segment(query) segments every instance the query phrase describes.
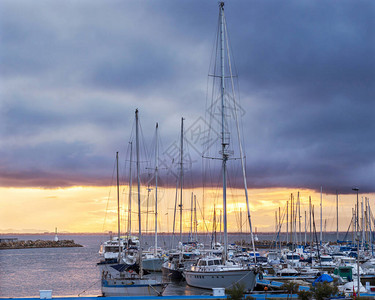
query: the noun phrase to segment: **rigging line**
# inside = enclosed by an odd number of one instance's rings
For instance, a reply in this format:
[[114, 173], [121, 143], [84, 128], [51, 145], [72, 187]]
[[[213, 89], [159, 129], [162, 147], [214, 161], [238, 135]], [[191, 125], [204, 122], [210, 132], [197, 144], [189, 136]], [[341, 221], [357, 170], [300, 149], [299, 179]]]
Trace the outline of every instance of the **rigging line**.
[[84, 290], [82, 292], [78, 293], [77, 297], [79, 297], [84, 293], [95, 285], [96, 285], [103, 279], [100, 279], [94, 282], [94, 283]]
[[140, 120], [138, 120], [139, 124], [139, 130], [141, 138], [141, 147], [143, 152], [143, 156], [147, 159], [144, 161], [139, 161], [139, 163], [145, 163], [146, 165], [146, 167], [145, 168], [149, 166], [150, 162], [148, 159], [149, 157], [147, 149], [144, 141], [145, 141], [144, 135], [143, 132], [142, 125]]
[[[206, 98], [206, 103], [205, 120], [207, 120], [207, 116], [206, 118], [207, 113], [209, 114], [208, 131], [208, 140], [210, 140], [212, 130], [213, 118], [213, 114], [215, 106], [214, 107], [215, 79], [214, 77], [212, 81], [211, 92], [211, 101], [210, 106], [207, 106], [207, 100]], [[214, 66], [213, 68], [215, 74], [216, 72], [217, 66], [217, 62], [216, 58], [218, 50], [219, 38], [219, 34], [220, 18], [219, 16], [218, 21], [216, 39], [216, 45], [215, 54]], [[207, 144], [207, 148], [203, 149], [203, 153], [206, 153], [209, 149], [209, 144]], [[210, 68], [212, 63], [213, 57], [213, 53], [212, 51], [211, 57], [211, 61]], [[207, 82], [209, 83], [209, 75], [207, 78]]]
[[275, 239], [276, 245], [276, 249], [277, 247], [277, 242], [278, 240], [281, 241], [281, 231], [282, 227], [286, 214], [286, 206], [285, 204], [282, 216], [282, 218], [280, 218], [280, 224], [278, 224], [278, 229]]
[[[128, 164], [127, 164], [129, 161], [129, 168], [130, 166], [130, 158], [129, 160], [125, 159], [124, 161], [124, 165], [120, 181], [123, 182], [123, 185], [127, 186], [127, 190], [124, 186], [122, 189], [122, 193], [120, 194], [124, 197], [122, 201], [123, 202], [122, 207], [123, 205], [123, 209], [121, 209], [121, 223], [123, 227], [123, 232], [127, 232], [128, 221], [128, 217], [129, 205], [127, 197], [129, 193], [126, 193], [126, 191], [129, 191], [130, 187], [130, 177], [128, 177], [129, 173], [126, 173], [126, 170], [128, 170]], [[130, 143], [127, 143], [125, 158], [130, 156]]]
[[[209, 113], [209, 110], [212, 109], [213, 104], [214, 84], [214, 79], [212, 80], [211, 95], [211, 100], [209, 106], [209, 87], [211, 80], [209, 76], [207, 76], [206, 85], [206, 98], [204, 118], [205, 124], [204, 126], [207, 131], [207, 141], [210, 141], [211, 133], [211, 128], [210, 124], [212, 124], [212, 113]], [[207, 227], [205, 217], [205, 194], [207, 173], [209, 172], [209, 167], [208, 162], [204, 161], [203, 156], [209, 149], [208, 143], [206, 147], [203, 145], [202, 153], [201, 158], [202, 156], [202, 181], [203, 193], [202, 197], [203, 205], [203, 211], [202, 215], [204, 226]], [[208, 73], [210, 73], [213, 64], [214, 73], [216, 70], [216, 65], [217, 61], [214, 59], [214, 55], [216, 59], [218, 44], [219, 36], [219, 32], [220, 16], [218, 16], [217, 27], [216, 33], [213, 39], [217, 41], [212, 44], [216, 45], [212, 48], [210, 62]], [[208, 113], [209, 119], [207, 116]], [[216, 46], [216, 50], [215, 47]]]
[[[104, 228], [106, 220], [108, 210], [108, 206], [110, 198], [111, 192], [111, 187], [110, 189], [107, 200], [105, 215], [103, 223], [102, 231], [104, 231]], [[116, 160], [114, 163], [113, 169], [111, 182], [110, 186], [112, 187], [113, 185], [114, 177], [116, 166]]]
[[[248, 217], [250, 232], [252, 243], [254, 255], [254, 259], [255, 257], [255, 247], [254, 238], [252, 230], [252, 226], [250, 210], [248, 195], [246, 176], [246, 167], [244, 163], [243, 159], [241, 159], [242, 170], [244, 183], [246, 202], [247, 207]], [[240, 150], [240, 157], [243, 158], [241, 139], [238, 122], [237, 110], [237, 106], [235, 98], [235, 94], [234, 87], [233, 78], [231, 78], [232, 88], [234, 107], [234, 111], [236, 122], [238, 139]], [[228, 40], [228, 36], [226, 23], [224, 18], [224, 26], [227, 39], [226, 38], [227, 44], [227, 51], [229, 51]], [[229, 70], [231, 75], [233, 74], [232, 71], [231, 63], [230, 54], [231, 53], [227, 52], [229, 65]]]
[[[209, 233], [209, 230], [206, 223], [203, 224], [206, 230], [206, 233]], [[199, 210], [201, 214], [202, 217], [202, 211], [199, 203], [197, 200], [197, 203]]]

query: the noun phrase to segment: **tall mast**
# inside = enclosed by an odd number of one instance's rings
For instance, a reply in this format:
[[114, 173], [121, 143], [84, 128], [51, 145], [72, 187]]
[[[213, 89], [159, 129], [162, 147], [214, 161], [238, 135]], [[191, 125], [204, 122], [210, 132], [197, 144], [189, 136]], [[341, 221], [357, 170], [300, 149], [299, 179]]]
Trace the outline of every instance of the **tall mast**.
[[300, 194], [298, 190], [298, 208], [299, 224], [299, 242], [302, 244], [301, 226], [301, 218], [300, 203]]
[[178, 185], [179, 181], [177, 177], [176, 179], [176, 184], [175, 201], [174, 209], [173, 226], [172, 242], [171, 247], [175, 246], [174, 245], [175, 232], [176, 218], [177, 204], [178, 198]]
[[242, 248], [243, 244], [243, 238], [242, 233], [243, 235], [242, 224], [242, 211], [240, 206], [240, 233], [241, 245]]
[[339, 240], [339, 218], [338, 209], [339, 211], [338, 203], [339, 199], [338, 198], [338, 191], [336, 191], [336, 218], [337, 224], [336, 229], [337, 243]]
[[129, 190], [128, 209], [128, 240], [131, 235], [131, 215], [132, 189], [132, 142], [130, 142], [130, 157], [129, 176]]
[[362, 216], [361, 220], [362, 234], [361, 240], [362, 244], [362, 249], [364, 246], [365, 235], [364, 216], [364, 208], [363, 195], [361, 198], [361, 218]]
[[279, 226], [278, 220], [277, 217], [277, 210], [275, 210], [275, 229], [276, 243], [277, 245], [277, 233]]
[[213, 233], [213, 240], [214, 244], [213, 243], [212, 247], [214, 250], [214, 246], [215, 246], [217, 241], [216, 236], [216, 228], [217, 224], [216, 219], [216, 211], [215, 204], [214, 202], [213, 215], [213, 228], [212, 226]]
[[291, 235], [291, 240], [290, 240], [292, 245], [292, 249], [293, 251], [294, 243], [294, 230], [293, 226], [294, 218], [294, 202], [293, 195], [291, 192], [291, 205], [290, 209], [291, 215], [290, 223]]
[[194, 241], [197, 242], [197, 218], [196, 203], [196, 195], [194, 195], [194, 232], [195, 238], [194, 236]]
[[307, 244], [307, 213], [305, 209], [305, 223], [304, 221], [305, 225], [305, 229], [304, 242], [305, 247]]
[[180, 150], [180, 206], [179, 204], [180, 210], [180, 241], [182, 244], [182, 216], [183, 198], [183, 124], [184, 118], [181, 118], [181, 131]]
[[159, 153], [158, 144], [158, 123], [156, 123], [156, 140], [155, 159], [155, 242], [154, 251], [155, 257], [157, 254], [157, 240], [158, 236], [157, 233], [158, 213], [158, 157]]
[[310, 245], [312, 248], [313, 242], [312, 226], [312, 211], [311, 196], [309, 196], [309, 219], [310, 235], [310, 241], [311, 239]]
[[121, 256], [121, 251], [120, 234], [120, 209], [119, 184], [119, 171], [118, 156], [118, 152], [116, 152], [116, 162], [117, 180], [117, 205], [118, 223], [118, 246], [119, 250], [118, 257], [118, 262], [120, 262]]
[[289, 200], [287, 200], [287, 204], [286, 211], [287, 215], [286, 220], [286, 234], [287, 232], [286, 236], [287, 244], [289, 243], [289, 219], [288, 221], [289, 215]]
[[190, 214], [191, 212], [190, 218], [191, 216], [190, 221], [190, 229], [189, 238], [189, 242], [192, 242], [193, 240], [193, 207], [194, 195], [192, 191], [191, 196], [191, 203]]
[[323, 237], [322, 230], [323, 229], [322, 222], [323, 218], [322, 217], [322, 188], [321, 186], [321, 190], [320, 205], [320, 245], [322, 245], [322, 241]]
[[218, 211], [220, 212], [219, 217], [219, 231], [220, 243], [222, 243], [222, 210]]
[[225, 262], [227, 259], [228, 235], [227, 237], [227, 201], [226, 197], [227, 173], [227, 166], [226, 166], [228, 158], [226, 151], [228, 144], [226, 139], [225, 130], [225, 110], [224, 112], [225, 105], [224, 101], [225, 87], [225, 56], [224, 29], [224, 3], [220, 2], [220, 44], [221, 70], [221, 140], [222, 148], [221, 152], [222, 156], [222, 169], [223, 191], [223, 207], [224, 221], [223, 219], [224, 227], [224, 254], [223, 258]]
[[138, 114], [138, 110], [137, 108], [135, 112], [136, 124], [136, 157], [137, 177], [137, 184], [138, 204], [138, 217], [139, 237], [139, 246], [140, 244], [139, 251], [139, 264], [140, 272], [139, 272], [141, 279], [143, 275], [142, 254], [142, 244], [141, 223], [141, 209], [140, 188], [140, 167], [139, 146], [139, 123]]
[[281, 249], [281, 231], [282, 227], [281, 218], [281, 209], [279, 205], [279, 239], [280, 251]]
[[356, 217], [355, 213], [356, 205], [355, 208], [352, 208], [352, 242], [354, 245], [355, 238], [354, 240], [354, 235], [356, 231]]
[[372, 215], [370, 203], [370, 199], [368, 199], [368, 214], [369, 230], [369, 239], [371, 247], [371, 252], [373, 257], [374, 255], [373, 247], [373, 243], [372, 226]]

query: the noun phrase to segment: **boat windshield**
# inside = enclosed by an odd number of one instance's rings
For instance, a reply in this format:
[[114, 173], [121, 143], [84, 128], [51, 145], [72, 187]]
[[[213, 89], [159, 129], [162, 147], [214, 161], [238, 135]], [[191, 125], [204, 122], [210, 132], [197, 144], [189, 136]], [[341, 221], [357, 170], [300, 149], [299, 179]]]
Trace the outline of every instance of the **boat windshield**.
[[207, 261], [201, 260], [198, 262], [198, 266], [206, 266], [207, 265], [206, 262]]
[[[106, 246], [105, 248], [105, 252], [117, 252], [119, 251], [119, 247], [117, 246]], [[122, 251], [122, 246], [121, 249]]]
[[321, 257], [321, 261], [324, 262], [331, 262], [332, 260], [332, 258], [330, 257]]

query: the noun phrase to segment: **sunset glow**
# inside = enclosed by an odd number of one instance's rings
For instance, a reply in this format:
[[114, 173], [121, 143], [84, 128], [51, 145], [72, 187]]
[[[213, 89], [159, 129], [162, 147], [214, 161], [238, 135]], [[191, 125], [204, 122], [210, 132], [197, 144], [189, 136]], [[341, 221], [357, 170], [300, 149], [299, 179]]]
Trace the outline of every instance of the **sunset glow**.
[[[34, 233], [53, 232], [56, 226], [60, 232], [77, 232], [102, 233], [110, 231], [117, 232], [117, 199], [115, 187], [86, 187], [82, 186], [62, 189], [16, 188], [0, 188], [1, 200], [0, 223], [1, 233], [11, 232], [18, 233]], [[263, 189], [249, 190], [250, 211], [253, 229], [263, 232], [271, 232], [275, 230], [275, 212], [280, 208], [285, 214], [286, 201], [290, 199], [290, 194], [294, 193], [294, 198], [297, 199], [297, 190], [281, 188]], [[216, 194], [212, 191], [206, 194], [211, 195], [219, 194], [217, 199], [206, 195], [203, 208], [203, 189], [185, 190], [183, 201], [183, 232], [189, 232], [191, 216], [190, 206], [191, 200], [191, 191], [197, 196], [197, 203], [198, 232], [212, 231], [214, 203], [216, 208], [217, 231], [220, 227], [220, 211], [222, 214], [222, 203], [220, 190]], [[242, 213], [242, 232], [248, 232], [247, 211], [243, 190], [232, 190], [228, 197], [228, 231], [235, 232], [240, 232], [240, 210]], [[175, 189], [161, 189], [158, 212], [159, 220], [159, 232], [172, 232], [175, 195]], [[329, 195], [323, 194], [323, 224], [326, 223], [326, 231], [336, 231], [336, 195]], [[304, 228], [304, 211], [308, 211], [308, 200], [310, 195], [315, 209], [315, 219], [317, 231], [320, 225], [320, 193], [305, 189], [300, 191], [302, 228]], [[339, 230], [347, 230], [351, 219], [350, 211], [357, 199], [352, 195], [339, 195]], [[146, 194], [142, 195], [142, 217], [143, 231], [152, 232], [154, 227], [153, 192], [149, 198], [149, 217], [146, 217], [147, 205], [147, 199]], [[126, 232], [128, 187], [123, 185], [121, 200], [122, 231]], [[134, 210], [132, 216], [132, 230], [138, 232], [136, 195], [133, 195], [132, 206]], [[176, 231], [179, 232], [179, 213], [177, 210], [176, 219]], [[203, 221], [203, 210], [205, 217], [205, 227]], [[146, 218], [149, 221], [146, 227]]]

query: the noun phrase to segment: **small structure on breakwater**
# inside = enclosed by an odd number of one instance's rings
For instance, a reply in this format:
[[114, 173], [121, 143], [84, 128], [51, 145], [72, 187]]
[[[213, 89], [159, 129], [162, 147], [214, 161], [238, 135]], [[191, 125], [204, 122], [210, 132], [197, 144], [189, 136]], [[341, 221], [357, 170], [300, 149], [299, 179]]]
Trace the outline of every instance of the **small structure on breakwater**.
[[75, 243], [74, 240], [60, 240], [56, 241], [44, 240], [39, 240], [39, 239], [34, 241], [30, 240], [24, 241], [4, 241], [0, 242], [0, 250], [9, 249], [18, 249], [39, 248], [45, 248], [66, 247], [83, 247], [82, 245], [78, 244]]

